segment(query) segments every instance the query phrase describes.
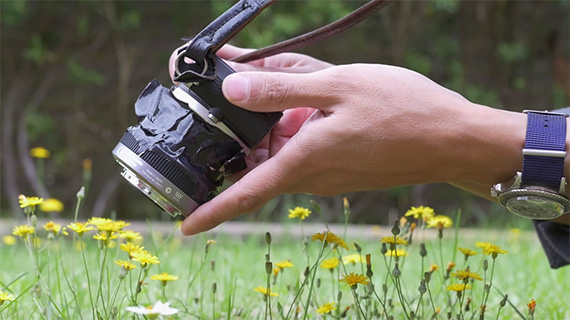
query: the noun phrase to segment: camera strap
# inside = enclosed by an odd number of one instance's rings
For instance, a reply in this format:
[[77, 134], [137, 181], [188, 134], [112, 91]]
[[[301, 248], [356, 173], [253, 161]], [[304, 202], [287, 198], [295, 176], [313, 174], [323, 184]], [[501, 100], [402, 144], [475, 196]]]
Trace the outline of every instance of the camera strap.
[[[184, 55], [197, 63], [186, 63], [182, 58], [176, 62], [178, 73], [174, 80], [189, 83], [215, 79], [216, 71], [216, 65], [212, 56], [262, 11], [278, 0], [241, 0], [221, 15], [195, 36], [185, 49]], [[388, 4], [390, 0], [372, 0], [339, 20], [315, 30], [261, 49], [233, 59], [236, 62], [247, 62], [263, 58], [287, 51], [292, 51], [324, 39], [341, 32], [360, 22]]]

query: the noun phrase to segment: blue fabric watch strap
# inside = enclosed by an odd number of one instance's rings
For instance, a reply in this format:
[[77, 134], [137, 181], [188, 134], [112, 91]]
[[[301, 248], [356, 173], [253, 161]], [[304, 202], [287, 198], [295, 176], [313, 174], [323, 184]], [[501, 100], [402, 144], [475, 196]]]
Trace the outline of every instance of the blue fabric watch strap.
[[522, 185], [535, 185], [542, 186], [558, 190], [564, 173], [564, 168], [566, 136], [566, 115], [554, 113], [533, 111], [525, 111], [528, 115], [526, 137], [523, 153]]

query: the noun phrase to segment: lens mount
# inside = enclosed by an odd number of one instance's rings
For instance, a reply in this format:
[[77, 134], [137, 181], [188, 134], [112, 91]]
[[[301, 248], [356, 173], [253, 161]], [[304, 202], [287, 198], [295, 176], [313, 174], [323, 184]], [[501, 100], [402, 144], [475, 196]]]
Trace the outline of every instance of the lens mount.
[[192, 212], [199, 206], [191, 197], [177, 187], [125, 145], [119, 142], [112, 152], [115, 159], [123, 168], [121, 175], [130, 183], [144, 194], [162, 209], [174, 217], [178, 215], [188, 216]]

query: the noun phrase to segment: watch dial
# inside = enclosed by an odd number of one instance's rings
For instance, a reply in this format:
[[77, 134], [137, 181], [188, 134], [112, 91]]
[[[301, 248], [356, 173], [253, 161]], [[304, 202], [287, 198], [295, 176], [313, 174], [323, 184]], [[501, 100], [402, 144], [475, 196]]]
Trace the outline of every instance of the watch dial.
[[565, 213], [565, 209], [562, 203], [554, 200], [541, 197], [531, 196], [521, 196], [508, 199], [505, 204], [506, 208], [513, 213], [527, 218], [536, 219], [550, 219], [558, 217]]

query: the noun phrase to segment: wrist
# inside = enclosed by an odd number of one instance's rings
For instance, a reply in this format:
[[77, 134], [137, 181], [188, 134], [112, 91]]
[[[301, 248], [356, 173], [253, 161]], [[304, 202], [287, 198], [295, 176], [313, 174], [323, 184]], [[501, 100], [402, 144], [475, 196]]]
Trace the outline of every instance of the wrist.
[[525, 142], [526, 128], [526, 115], [522, 113], [499, 110], [476, 104], [471, 104], [458, 123], [461, 127], [461, 135], [458, 139], [463, 139], [463, 146], [458, 149], [463, 154], [456, 154], [458, 167], [453, 182], [464, 181], [490, 187], [496, 183], [511, 180], [517, 172], [522, 170], [522, 151]]

